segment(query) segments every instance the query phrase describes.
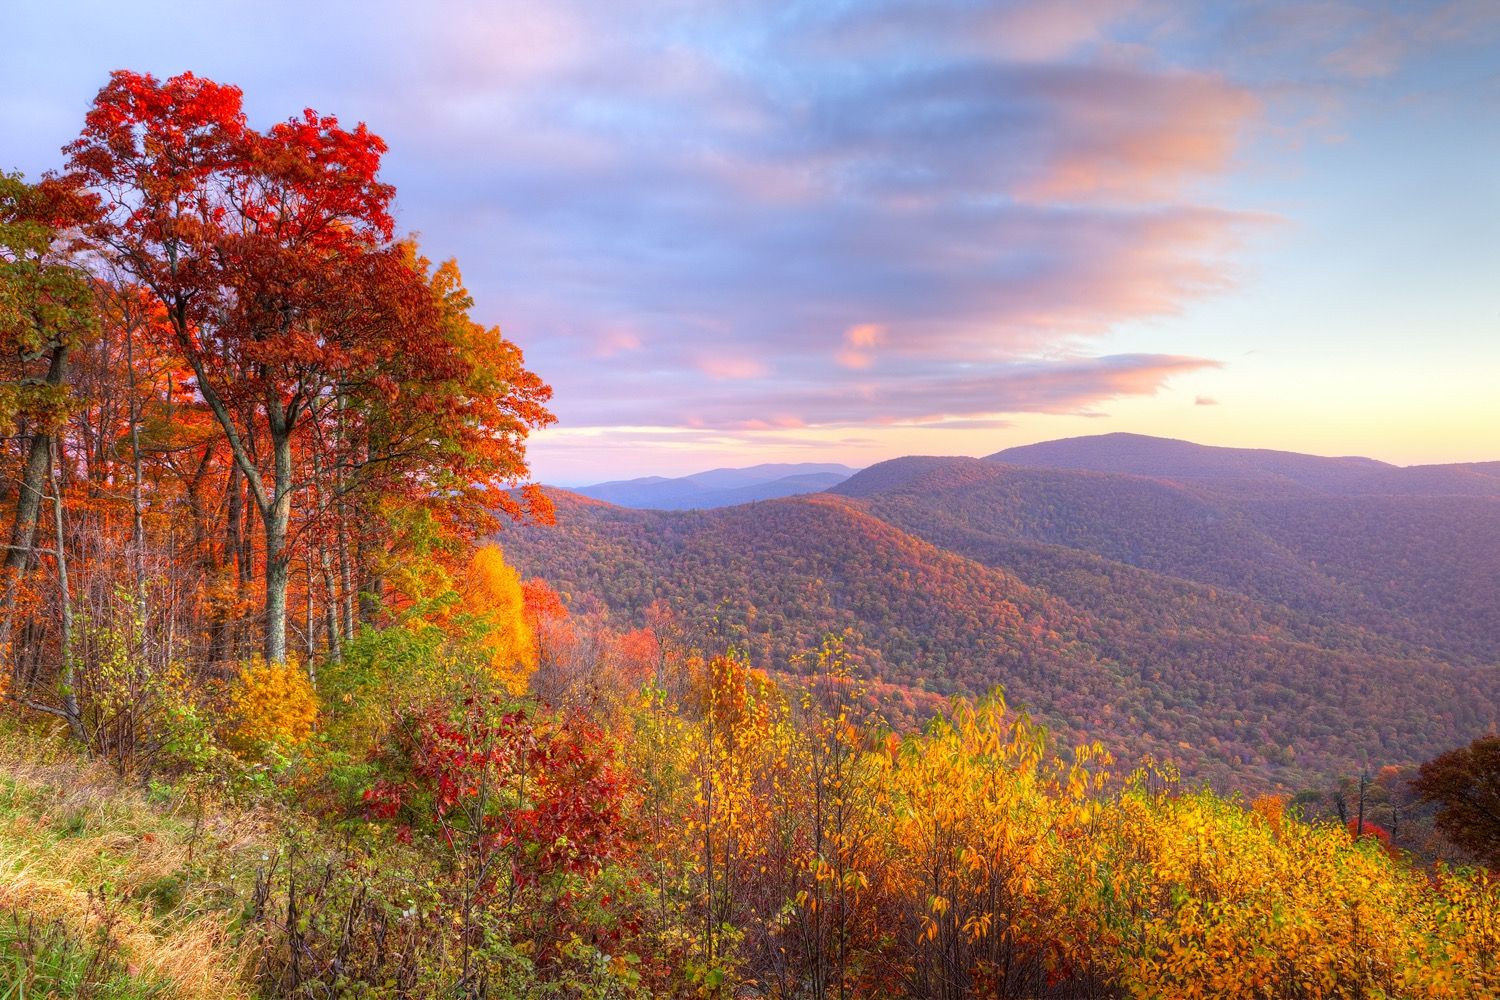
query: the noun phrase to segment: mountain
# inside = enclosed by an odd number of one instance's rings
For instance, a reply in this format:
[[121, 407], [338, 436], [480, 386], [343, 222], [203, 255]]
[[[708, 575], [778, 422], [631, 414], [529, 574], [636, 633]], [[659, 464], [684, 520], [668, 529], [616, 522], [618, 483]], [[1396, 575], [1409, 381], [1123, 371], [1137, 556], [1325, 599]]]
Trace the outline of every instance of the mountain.
[[721, 468], [678, 478], [652, 477], [607, 482], [578, 488], [571, 492], [626, 507], [649, 509], [706, 509], [795, 495], [820, 492], [838, 484], [854, 473], [856, 469], [833, 463], [794, 463], [790, 464], [766, 464], [743, 468]]
[[1282, 451], [1205, 446], [1178, 440], [1122, 433], [1057, 440], [1008, 449], [989, 456], [987, 460], [1017, 466], [1121, 473], [1212, 485], [1219, 489], [1255, 486], [1263, 492], [1346, 495], [1463, 495], [1500, 496], [1500, 462], [1402, 467], [1363, 457], [1328, 458]]
[[949, 694], [981, 692], [996, 684], [1068, 738], [1099, 737], [1129, 761], [1147, 753], [1177, 761], [1186, 773], [1244, 787], [1298, 787], [1363, 764], [1422, 760], [1500, 725], [1500, 497], [1480, 489], [1496, 465], [1422, 467], [1411, 471], [1362, 459], [1328, 459], [1111, 435], [1002, 452], [989, 458], [911, 457], [872, 465], [823, 494], [692, 512], [627, 510], [557, 492], [557, 527], [508, 531], [503, 544], [523, 573], [543, 575], [579, 602], [591, 595], [617, 617], [638, 620], [649, 604], [664, 600], [689, 625], [726, 621], [760, 667], [790, 673], [826, 631], [854, 630], [850, 648], [899, 724], [917, 721]]

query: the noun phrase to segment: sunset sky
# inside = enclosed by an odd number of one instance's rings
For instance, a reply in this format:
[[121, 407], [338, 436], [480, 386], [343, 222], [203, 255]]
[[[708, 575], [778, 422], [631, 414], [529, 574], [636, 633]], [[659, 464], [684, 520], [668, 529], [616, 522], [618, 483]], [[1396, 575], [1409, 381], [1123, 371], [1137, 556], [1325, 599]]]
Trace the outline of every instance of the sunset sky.
[[483, 321], [500, 324], [554, 389], [559, 424], [531, 448], [537, 478], [565, 484], [767, 461], [842, 461], [856, 466], [903, 454], [984, 454], [1027, 441], [1116, 430], [1415, 463], [1500, 458], [1500, 3], [1068, 3], [812, 2], [799, 4], [586, 2], [404, 3], [80, 3], [15, 0], [5, 14], [12, 56], [0, 66], [0, 167], [35, 175], [62, 164], [57, 148], [77, 134], [86, 105], [114, 67], [169, 75], [187, 70], [243, 87], [252, 123], [264, 125], [308, 107], [367, 123], [391, 144], [384, 176], [397, 186], [400, 226], [418, 233], [429, 257], [458, 257]]

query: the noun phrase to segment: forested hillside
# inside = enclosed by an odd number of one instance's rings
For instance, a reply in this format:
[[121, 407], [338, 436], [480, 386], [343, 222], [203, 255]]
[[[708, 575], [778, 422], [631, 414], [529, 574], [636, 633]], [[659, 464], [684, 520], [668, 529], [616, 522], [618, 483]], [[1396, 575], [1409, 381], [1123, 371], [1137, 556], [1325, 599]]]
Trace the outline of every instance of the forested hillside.
[[972, 459], [902, 459], [877, 466], [834, 488], [834, 492], [859, 498], [880, 516], [941, 545], [940, 533], [961, 547], [981, 540], [1059, 545], [1186, 580], [1227, 588], [1324, 622], [1350, 624], [1424, 648], [1433, 655], [1466, 663], [1500, 662], [1500, 497], [1414, 493], [1334, 495], [1305, 491], [1279, 496], [1245, 488], [1266, 480], [1216, 480], [1205, 476], [1176, 479], [1099, 472], [1015, 467]]
[[[513, 532], [506, 547], [519, 566], [575, 596], [593, 595], [630, 622], [660, 599], [691, 621], [735, 621], [757, 666], [795, 672], [794, 653], [819, 632], [854, 629], [853, 652], [872, 676], [914, 693], [980, 692], [997, 683], [1066, 733], [1093, 732], [1126, 754], [1155, 753], [1177, 761], [1190, 773], [1245, 787], [1304, 785], [1375, 762], [1412, 762], [1491, 729], [1500, 715], [1500, 502], [1483, 496], [1331, 495], [1291, 479], [1340, 482], [1327, 468], [1363, 472], [1377, 463], [1273, 454], [1269, 467], [1248, 467], [1234, 455], [1232, 481], [1020, 467], [979, 459], [913, 458], [880, 463], [834, 488], [829, 495], [690, 514], [625, 511], [557, 494], [558, 526]], [[1177, 472], [1205, 470], [1174, 449]]]

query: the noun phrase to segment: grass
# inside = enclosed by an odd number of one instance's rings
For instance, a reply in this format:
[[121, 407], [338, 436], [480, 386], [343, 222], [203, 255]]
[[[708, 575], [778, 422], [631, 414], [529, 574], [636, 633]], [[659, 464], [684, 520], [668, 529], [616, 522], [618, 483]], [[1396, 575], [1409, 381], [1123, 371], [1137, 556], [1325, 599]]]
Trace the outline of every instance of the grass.
[[160, 997], [175, 1000], [250, 996], [244, 977], [245, 956], [233, 933], [233, 883], [242, 858], [257, 853], [264, 826], [253, 817], [222, 810], [200, 811], [190, 800], [157, 789], [150, 793], [69, 751], [58, 735], [11, 719], [0, 717], [0, 1000], [49, 997]]
[[80, 1000], [151, 1000], [171, 995], [170, 983], [138, 975], [118, 956], [117, 948], [106, 927], [97, 932], [88, 940], [78, 940], [61, 921], [43, 922], [34, 917], [13, 912], [0, 917], [0, 1000], [27, 1000], [31, 998], [76, 998]]

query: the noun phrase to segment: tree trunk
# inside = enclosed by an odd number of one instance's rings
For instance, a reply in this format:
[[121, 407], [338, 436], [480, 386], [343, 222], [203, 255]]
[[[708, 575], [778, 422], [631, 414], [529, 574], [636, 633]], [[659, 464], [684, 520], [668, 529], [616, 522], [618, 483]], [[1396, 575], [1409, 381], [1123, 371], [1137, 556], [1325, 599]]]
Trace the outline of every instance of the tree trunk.
[[310, 681], [316, 683], [315, 663], [317, 631], [315, 621], [315, 600], [313, 584], [313, 562], [310, 544], [304, 550], [304, 646], [306, 654], [306, 668]]
[[[0, 601], [0, 652], [8, 649], [12, 626], [11, 615], [21, 578], [32, 555], [32, 547], [40, 514], [49, 461], [50, 439], [47, 433], [34, 429], [18, 490], [16, 506], [9, 542], [3, 560], [4, 591]], [[47, 387], [61, 387], [66, 380], [68, 349], [67, 343], [60, 342], [54, 345], [45, 380]], [[19, 692], [20, 671], [18, 666], [15, 689]]]
[[145, 547], [142, 490], [142, 464], [139, 429], [139, 408], [133, 346], [134, 328], [126, 330], [125, 341], [129, 399], [128, 406], [132, 467], [132, 484], [131, 488], [132, 520], [131, 553], [138, 613], [144, 622], [146, 615], [146, 592]]
[[290, 563], [287, 539], [291, 508], [293, 470], [290, 431], [273, 421], [274, 484], [268, 510], [262, 512], [266, 546], [265, 561], [265, 617], [264, 656], [268, 663], [285, 664], [287, 656], [288, 590]]
[[286, 659], [286, 641], [288, 614], [287, 599], [289, 575], [289, 561], [285, 552], [286, 532], [285, 518], [275, 512], [263, 520], [267, 552], [265, 578], [265, 633], [263, 643], [264, 657], [268, 663], [283, 664]]
[[342, 660], [338, 594], [335, 584], [331, 554], [324, 544], [320, 553], [322, 580], [325, 593], [324, 615], [328, 646], [328, 656], [331, 661], [336, 663]]
[[63, 711], [72, 735], [81, 742], [86, 742], [87, 736], [82, 723], [76, 685], [77, 681], [72, 645], [73, 619], [66, 553], [62, 504], [61, 449], [54, 441], [52, 445], [52, 479], [56, 553], [61, 624], [60, 651], [61, 662], [60, 683]]
[[343, 635], [352, 639], [355, 631], [355, 597], [350, 568], [349, 546], [341, 500], [341, 508], [337, 524], [338, 561], [340, 594], [343, 619]]

